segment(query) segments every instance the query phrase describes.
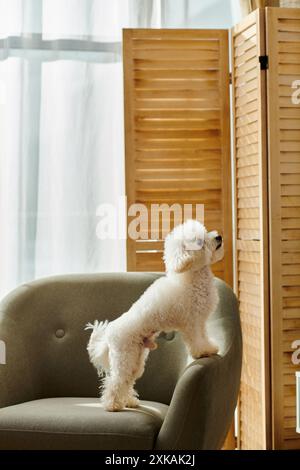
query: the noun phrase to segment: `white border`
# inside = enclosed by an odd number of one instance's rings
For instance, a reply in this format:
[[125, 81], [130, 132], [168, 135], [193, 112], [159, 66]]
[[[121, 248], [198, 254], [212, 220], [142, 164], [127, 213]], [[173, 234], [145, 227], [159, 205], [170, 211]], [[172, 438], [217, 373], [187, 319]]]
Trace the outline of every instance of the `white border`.
[[297, 371], [296, 374], [296, 415], [296, 432], [299, 433], [300, 433], [300, 371]]

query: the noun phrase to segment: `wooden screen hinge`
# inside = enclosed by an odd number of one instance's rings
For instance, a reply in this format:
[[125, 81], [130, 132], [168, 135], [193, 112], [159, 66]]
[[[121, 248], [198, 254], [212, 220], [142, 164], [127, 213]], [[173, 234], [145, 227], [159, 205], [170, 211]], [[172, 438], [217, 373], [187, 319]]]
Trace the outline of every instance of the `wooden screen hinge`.
[[259, 57], [259, 61], [261, 70], [265, 70], [268, 69], [269, 65], [269, 59], [268, 55], [262, 55], [260, 56]]
[[229, 84], [232, 84], [232, 74], [230, 71], [229, 76]]

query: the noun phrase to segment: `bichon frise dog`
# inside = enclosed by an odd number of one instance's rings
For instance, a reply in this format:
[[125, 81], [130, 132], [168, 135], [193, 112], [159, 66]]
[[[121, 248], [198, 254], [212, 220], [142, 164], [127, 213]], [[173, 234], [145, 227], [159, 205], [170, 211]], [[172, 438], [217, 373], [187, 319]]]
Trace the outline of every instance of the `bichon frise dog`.
[[208, 337], [206, 330], [206, 320], [217, 307], [218, 297], [210, 265], [223, 257], [223, 248], [222, 237], [215, 232], [208, 232], [199, 221], [191, 220], [176, 227], [165, 239], [164, 261], [166, 268], [166, 276], [155, 281], [131, 307], [126, 313], [111, 322], [105, 321], [86, 325], [93, 330], [87, 348], [91, 362], [101, 375], [105, 372], [101, 402], [107, 411], [117, 411], [127, 407], [138, 407], [137, 394], [134, 389], [135, 382], [143, 374], [146, 359], [150, 350], [156, 348], [155, 340], [159, 332], [180, 331], [192, 357], [209, 356], [218, 352], [218, 348]]

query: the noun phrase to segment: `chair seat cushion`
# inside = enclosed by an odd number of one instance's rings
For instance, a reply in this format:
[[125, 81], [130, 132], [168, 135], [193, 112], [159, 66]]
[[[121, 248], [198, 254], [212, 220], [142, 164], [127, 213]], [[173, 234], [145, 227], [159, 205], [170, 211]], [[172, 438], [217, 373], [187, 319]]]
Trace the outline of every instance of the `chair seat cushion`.
[[14, 450], [31, 449], [60, 449], [91, 449], [114, 450], [127, 450], [152, 449], [169, 406], [157, 402], [141, 401], [140, 407], [136, 409], [128, 409], [118, 412], [105, 412], [97, 398], [65, 398], [51, 398], [32, 401], [0, 409], [0, 449]]

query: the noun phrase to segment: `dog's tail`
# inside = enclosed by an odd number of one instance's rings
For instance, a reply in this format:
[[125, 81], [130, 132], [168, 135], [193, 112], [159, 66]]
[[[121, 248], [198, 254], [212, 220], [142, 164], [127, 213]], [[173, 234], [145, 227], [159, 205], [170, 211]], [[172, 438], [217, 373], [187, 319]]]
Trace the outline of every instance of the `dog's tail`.
[[109, 350], [105, 335], [106, 329], [109, 323], [107, 320], [103, 322], [104, 321], [99, 322], [97, 319], [93, 324], [89, 323], [86, 325], [85, 330], [92, 329], [92, 332], [88, 344], [87, 348], [89, 356], [91, 362], [98, 371], [99, 375], [102, 375], [103, 371], [109, 370]]

